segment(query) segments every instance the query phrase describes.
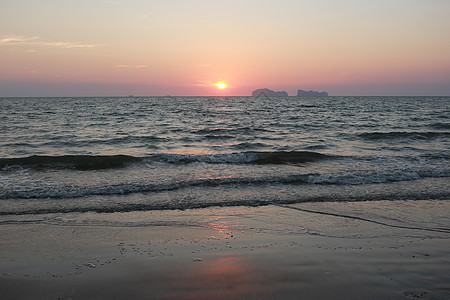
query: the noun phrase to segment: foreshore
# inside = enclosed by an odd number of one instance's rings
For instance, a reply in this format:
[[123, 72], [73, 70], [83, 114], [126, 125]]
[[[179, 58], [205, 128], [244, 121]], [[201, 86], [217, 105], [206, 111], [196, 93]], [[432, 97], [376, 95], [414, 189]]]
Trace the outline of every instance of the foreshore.
[[135, 212], [104, 214], [91, 213], [40, 215], [0, 216], [0, 292], [3, 299], [300, 299], [442, 299], [450, 297], [450, 255], [450, 223], [449, 219], [450, 201], [391, 201], [308, 203], [251, 207], [220, 207], [186, 210]]

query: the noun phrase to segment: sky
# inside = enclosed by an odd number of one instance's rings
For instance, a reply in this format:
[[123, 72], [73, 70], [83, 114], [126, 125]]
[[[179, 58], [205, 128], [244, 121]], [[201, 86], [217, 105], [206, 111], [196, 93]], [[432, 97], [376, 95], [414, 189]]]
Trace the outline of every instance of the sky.
[[[214, 96], [251, 95], [252, 90], [262, 88], [287, 91], [291, 95], [296, 95], [297, 89], [327, 91], [330, 95], [373, 95], [377, 96], [390, 95], [450, 95], [450, 1], [446, 0], [231, 0], [224, 1], [206, 0], [2, 0], [0, 12], [0, 97], [19, 96], [122, 96], [132, 94], [138, 96]], [[216, 82], [224, 82], [228, 88], [218, 89]]]

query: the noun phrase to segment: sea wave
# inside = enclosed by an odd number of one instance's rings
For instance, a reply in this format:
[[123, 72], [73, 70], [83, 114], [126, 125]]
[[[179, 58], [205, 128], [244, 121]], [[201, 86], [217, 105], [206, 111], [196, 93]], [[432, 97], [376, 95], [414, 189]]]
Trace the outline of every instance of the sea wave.
[[395, 200], [449, 200], [450, 195], [445, 187], [448, 186], [448, 179], [444, 178], [421, 179], [414, 186], [407, 182], [400, 182], [380, 184], [343, 186], [301, 185], [278, 185], [242, 186], [237, 193], [235, 188], [226, 188], [222, 186], [196, 187], [186, 190], [163, 191], [149, 194], [111, 195], [93, 195], [89, 197], [66, 200], [58, 199], [36, 199], [32, 201], [24, 199], [18, 199], [2, 200], [0, 215], [18, 215], [33, 214], [93, 212], [103, 213], [174, 209], [192, 209], [219, 206], [257, 206], [273, 204], [283, 204], [309, 202], [333, 202]]
[[227, 154], [195, 155], [158, 153], [143, 157], [138, 157], [127, 155], [74, 155], [52, 156], [41, 156], [37, 155], [18, 158], [0, 158], [0, 169], [5, 170], [15, 166], [29, 168], [44, 169], [42, 168], [55, 169], [95, 170], [107, 169], [122, 168], [134, 163], [154, 163], [187, 164], [199, 162], [213, 164], [222, 163], [245, 164], [285, 164], [304, 163], [333, 157], [332, 156], [310, 151], [294, 151], [286, 152], [282, 151], [266, 152], [247, 151]]
[[278, 176], [266, 177], [239, 177], [201, 178], [190, 180], [183, 180], [167, 183], [148, 183], [130, 182], [120, 184], [97, 186], [81, 186], [77, 187], [72, 185], [59, 185], [54, 187], [48, 186], [44, 186], [30, 187], [25, 190], [13, 190], [0, 192], [0, 199], [35, 199], [54, 198], [58, 199], [83, 197], [97, 195], [121, 195], [133, 193], [158, 192], [178, 190], [196, 187], [205, 187], [235, 185], [256, 185], [279, 184], [289, 184], [318, 183], [322, 180], [325, 184], [337, 181], [329, 178], [320, 179], [320, 175], [316, 174], [306, 174], [304, 175]]
[[252, 134], [256, 132], [272, 132], [274, 131], [266, 128], [250, 127], [238, 127], [236, 128], [207, 128], [196, 130], [192, 130], [191, 133], [201, 135], [222, 134], [241, 134], [245, 135], [248, 134]]
[[413, 139], [424, 140], [433, 139], [437, 138], [450, 137], [450, 132], [430, 131], [425, 132], [419, 131], [414, 131], [410, 132], [406, 131], [393, 131], [389, 132], [367, 132], [359, 133], [358, 136], [359, 137], [366, 140], [383, 140], [406, 139]]
[[221, 176], [217, 177], [199, 176], [192, 178], [182, 178], [159, 181], [143, 181], [138, 178], [134, 180], [127, 178], [115, 183], [104, 182], [85, 185], [77, 185], [72, 182], [68, 183], [61, 182], [56, 184], [39, 180], [33, 183], [29, 181], [24, 185], [5, 187], [0, 188], [0, 199], [64, 199], [103, 195], [109, 196], [142, 193], [153, 193], [186, 190], [190, 188], [229, 187], [242, 188], [251, 186], [256, 187], [262, 187], [274, 185], [294, 186], [298, 185], [335, 186], [343, 186], [362, 185], [412, 181], [425, 178], [442, 178], [450, 176], [450, 172], [446, 170], [408, 170], [386, 171], [374, 170], [373, 172], [354, 170], [349, 172], [324, 174], [314, 173], [283, 175], [272, 175], [248, 177], [242, 176]]
[[439, 123], [434, 123], [429, 125], [429, 127], [436, 129], [450, 129], [450, 123], [438, 122]]
[[43, 156], [36, 155], [32, 156], [17, 158], [0, 158], [0, 167], [2, 170], [6, 170], [12, 167], [20, 167], [40, 169], [46, 168], [55, 169], [66, 169], [89, 170], [113, 168], [121, 168], [128, 164], [141, 161], [141, 159], [136, 157], [124, 155], [101, 156], [79, 155], [49, 156]]

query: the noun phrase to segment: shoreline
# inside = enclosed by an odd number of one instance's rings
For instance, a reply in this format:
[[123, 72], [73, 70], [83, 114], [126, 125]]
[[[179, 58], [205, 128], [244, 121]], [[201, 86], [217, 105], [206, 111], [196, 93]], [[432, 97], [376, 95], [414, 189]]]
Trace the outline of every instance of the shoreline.
[[24, 299], [89, 299], [112, 298], [159, 299], [277, 299], [296, 299], [300, 296], [319, 299], [354, 299], [358, 298], [387, 299], [437, 299], [449, 297], [450, 261], [448, 254], [450, 243], [449, 217], [450, 201], [443, 200], [304, 203], [283, 206], [237, 207], [217, 207], [177, 211], [153, 211], [103, 214], [91, 213], [63, 214], [38, 216], [45, 221], [32, 222], [32, 216], [1, 216], [0, 220], [10, 220], [16, 223], [1, 223], [0, 264], [0, 289], [5, 298]]

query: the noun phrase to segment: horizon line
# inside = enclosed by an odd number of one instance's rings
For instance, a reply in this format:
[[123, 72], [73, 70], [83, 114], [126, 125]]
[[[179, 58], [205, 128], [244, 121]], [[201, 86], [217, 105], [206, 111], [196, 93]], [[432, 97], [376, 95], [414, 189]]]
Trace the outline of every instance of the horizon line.
[[[0, 96], [0, 98], [109, 98], [107, 97], [116, 98], [133, 98], [156, 97], [160, 98], [169, 97], [250, 97], [259, 98], [264, 96], [240, 95], [177, 95], [115, 95], [111, 96], [105, 95], [86, 95], [82, 96]], [[289, 95], [287, 96], [265, 96], [267, 98], [283, 98], [287, 97], [304, 98], [315, 98], [338, 97], [450, 97], [450, 95], [339, 95], [317, 96], [305, 96]]]

